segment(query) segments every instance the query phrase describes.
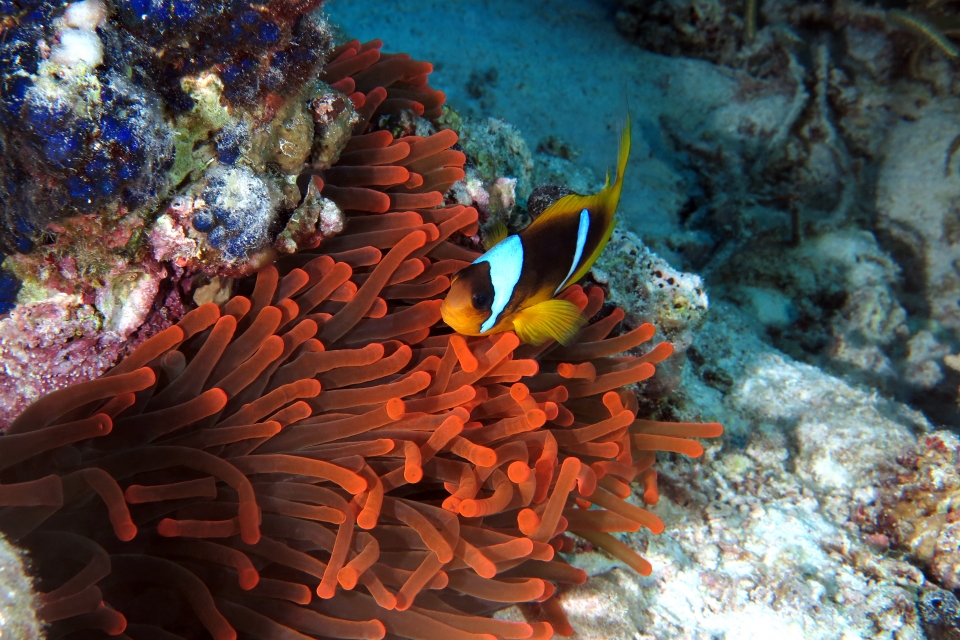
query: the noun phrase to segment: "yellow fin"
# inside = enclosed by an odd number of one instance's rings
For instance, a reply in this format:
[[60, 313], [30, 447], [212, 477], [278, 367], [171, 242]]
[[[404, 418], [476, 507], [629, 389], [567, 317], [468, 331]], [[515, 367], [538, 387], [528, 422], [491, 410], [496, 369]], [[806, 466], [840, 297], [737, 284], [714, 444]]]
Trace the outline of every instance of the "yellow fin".
[[611, 237], [616, 223], [615, 216], [623, 186], [624, 175], [630, 152], [631, 142], [631, 120], [628, 114], [623, 132], [621, 133], [615, 182], [611, 185], [608, 171], [605, 187], [600, 192], [587, 196], [576, 194], [571, 194], [561, 198], [547, 208], [530, 226], [549, 224], [552, 218], [568, 215], [579, 216], [581, 210], [586, 209], [594, 213], [602, 213], [604, 233], [596, 247], [581, 263], [579, 268], [567, 281], [565, 289], [583, 278], [603, 251]]
[[616, 181], [611, 187], [608, 172], [607, 184], [603, 190], [596, 195], [592, 196], [609, 215], [604, 234], [595, 251], [587, 257], [580, 267], [568, 281], [568, 286], [577, 282], [584, 277], [601, 254], [612, 236], [615, 225], [615, 214], [623, 187], [624, 174], [629, 157], [631, 144], [631, 120], [628, 114], [625, 126], [621, 135], [617, 168]]
[[509, 234], [507, 227], [502, 221], [496, 221], [485, 227], [484, 232], [483, 248], [488, 251], [505, 239]]
[[614, 214], [618, 205], [623, 185], [624, 175], [630, 152], [632, 132], [631, 119], [628, 113], [625, 125], [620, 137], [617, 166], [616, 181], [611, 185], [609, 170], [607, 173], [604, 188], [596, 194], [590, 195], [570, 194], [559, 199], [542, 212], [535, 220], [533, 224], [543, 224], [551, 218], [566, 215], [572, 215], [579, 216], [581, 210], [586, 208], [592, 211], [603, 210], [608, 214], [606, 240], [612, 232], [614, 224]]
[[562, 344], [567, 345], [587, 322], [582, 316], [579, 309], [570, 301], [558, 299], [549, 299], [525, 309], [518, 313], [513, 319], [513, 327], [518, 337], [525, 343], [539, 345], [551, 338]]

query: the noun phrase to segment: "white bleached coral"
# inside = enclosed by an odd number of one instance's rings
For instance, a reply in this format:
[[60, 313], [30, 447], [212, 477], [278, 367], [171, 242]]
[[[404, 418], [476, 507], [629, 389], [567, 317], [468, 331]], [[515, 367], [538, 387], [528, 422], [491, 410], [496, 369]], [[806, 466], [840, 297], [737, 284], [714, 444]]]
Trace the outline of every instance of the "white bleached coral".
[[50, 61], [57, 64], [72, 67], [83, 64], [90, 68], [98, 67], [103, 61], [104, 50], [102, 42], [95, 31], [106, 17], [106, 8], [101, 0], [84, 0], [68, 5], [59, 24], [58, 40], [50, 52]]
[[36, 596], [25, 566], [24, 553], [10, 545], [4, 537], [0, 535], [0, 637], [18, 640], [41, 640], [44, 636], [43, 627], [36, 613]]
[[126, 339], [141, 326], [152, 308], [158, 293], [161, 280], [167, 276], [165, 267], [153, 265], [153, 271], [129, 270], [116, 276], [97, 291], [96, 306], [104, 318], [104, 331], [113, 334], [122, 339]]
[[617, 228], [614, 232], [606, 249], [594, 265], [593, 276], [610, 290], [609, 300], [622, 307], [635, 320], [652, 322], [674, 346], [679, 351], [685, 350], [692, 338], [692, 333], [702, 322], [709, 305], [709, 300], [701, 278], [697, 275], [679, 271], [648, 249], [639, 237], [629, 231]]
[[[207, 173], [208, 184], [201, 194], [206, 210], [204, 212], [198, 202], [193, 217], [195, 229], [207, 232], [210, 244], [222, 251], [228, 260], [237, 260], [265, 247], [269, 226], [273, 220], [275, 207], [268, 185], [262, 178], [246, 167], [216, 167]], [[198, 223], [202, 216], [210, 216], [202, 224]]]

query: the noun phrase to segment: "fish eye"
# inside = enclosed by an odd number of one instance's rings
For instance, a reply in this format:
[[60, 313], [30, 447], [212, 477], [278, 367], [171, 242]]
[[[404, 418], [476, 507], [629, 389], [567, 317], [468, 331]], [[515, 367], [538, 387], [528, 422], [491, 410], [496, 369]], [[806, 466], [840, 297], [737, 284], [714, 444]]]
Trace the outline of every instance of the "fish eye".
[[479, 310], [485, 310], [489, 309], [491, 303], [490, 296], [485, 293], [475, 293], [472, 298], [472, 303], [475, 308]]

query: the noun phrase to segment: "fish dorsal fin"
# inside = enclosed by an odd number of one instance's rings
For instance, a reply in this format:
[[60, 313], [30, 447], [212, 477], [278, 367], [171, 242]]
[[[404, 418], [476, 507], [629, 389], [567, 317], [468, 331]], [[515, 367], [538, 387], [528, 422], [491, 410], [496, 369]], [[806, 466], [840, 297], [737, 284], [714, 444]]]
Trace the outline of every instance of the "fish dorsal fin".
[[531, 226], [535, 225], [546, 224], [549, 219], [566, 215], [578, 215], [584, 209], [591, 211], [609, 211], [607, 239], [612, 231], [614, 223], [613, 216], [618, 205], [623, 185], [623, 178], [631, 147], [631, 121], [628, 114], [627, 120], [620, 139], [616, 177], [616, 181], [611, 185], [609, 170], [607, 173], [604, 188], [597, 193], [592, 195], [569, 194], [559, 199], [547, 208], [539, 215]]
[[485, 236], [483, 242], [483, 246], [486, 251], [488, 251], [505, 239], [509, 234], [507, 227], [502, 221], [496, 221], [487, 226], [484, 230], [485, 232]]
[[625, 126], [621, 135], [617, 166], [616, 181], [611, 185], [608, 172], [605, 188], [595, 194], [586, 196], [577, 194], [568, 195], [561, 198], [543, 212], [531, 225], [548, 225], [551, 220], [564, 216], [579, 216], [584, 209], [592, 214], [598, 214], [602, 220], [603, 235], [589, 255], [584, 256], [575, 272], [569, 275], [560, 291], [583, 278], [600, 255], [610, 239], [615, 226], [615, 215], [622, 190], [625, 170], [629, 156], [631, 143], [631, 124], [629, 114]]
[[519, 338], [525, 343], [539, 345], [549, 339], [553, 339], [564, 345], [569, 344], [580, 330], [586, 323], [578, 307], [568, 300], [558, 299], [550, 299], [532, 306], [523, 310], [513, 318], [513, 328]]
[[531, 224], [531, 226], [545, 224], [550, 220], [566, 215], [570, 215], [574, 214], [579, 216], [581, 210], [585, 208], [589, 209], [594, 206], [599, 202], [598, 198], [603, 192], [602, 190], [600, 193], [588, 196], [577, 194], [569, 194], [559, 199], [544, 210]]

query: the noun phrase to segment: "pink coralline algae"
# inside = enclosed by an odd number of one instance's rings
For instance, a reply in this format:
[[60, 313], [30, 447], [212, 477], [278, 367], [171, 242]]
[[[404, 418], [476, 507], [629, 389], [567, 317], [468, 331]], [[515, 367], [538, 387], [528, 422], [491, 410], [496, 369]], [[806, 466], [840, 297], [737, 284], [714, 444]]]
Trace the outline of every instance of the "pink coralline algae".
[[61, 293], [41, 302], [18, 305], [9, 316], [0, 321], [0, 414], [0, 427], [5, 428], [27, 406], [46, 393], [97, 377], [110, 368], [122, 352], [125, 340], [119, 334], [102, 331], [102, 322], [93, 305], [84, 303], [81, 296]]
[[[91, 276], [90, 263], [82, 263], [71, 256], [57, 261], [54, 248], [36, 268], [47, 286], [45, 297], [18, 305], [0, 323], [0, 432], [27, 406], [42, 395], [100, 375], [152, 333], [167, 327], [183, 314], [178, 305], [180, 296], [167, 268], [151, 259], [145, 259], [134, 265], [128, 265], [120, 255], [98, 262], [99, 269]], [[106, 256], [117, 247], [108, 234], [99, 245], [100, 257]]]

